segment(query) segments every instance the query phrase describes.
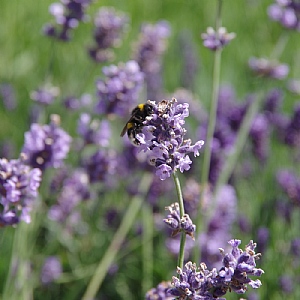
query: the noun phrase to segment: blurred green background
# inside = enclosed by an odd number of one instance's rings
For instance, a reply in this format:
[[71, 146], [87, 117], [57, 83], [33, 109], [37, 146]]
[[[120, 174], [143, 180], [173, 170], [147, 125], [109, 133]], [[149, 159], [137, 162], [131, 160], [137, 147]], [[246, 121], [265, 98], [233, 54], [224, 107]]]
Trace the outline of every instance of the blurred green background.
[[[54, 21], [47, 8], [53, 2], [48, 0], [38, 1], [0, 0], [0, 83], [10, 83], [16, 89], [17, 107], [13, 112], [5, 110], [4, 105], [0, 103], [0, 141], [11, 140], [16, 144], [16, 157], [21, 149], [24, 141], [24, 133], [30, 128], [29, 115], [31, 105], [30, 92], [48, 81], [60, 88], [62, 98], [69, 95], [79, 96], [83, 93], [95, 94], [95, 79], [101, 75], [102, 64], [97, 65], [88, 57], [86, 49], [93, 43], [92, 36], [93, 26], [92, 22], [83, 23], [75, 30], [73, 39], [66, 43], [55, 41], [41, 34], [44, 24]], [[243, 246], [250, 239], [256, 239], [256, 229], [264, 225], [270, 229], [270, 245], [257, 265], [266, 271], [261, 280], [263, 285], [258, 292], [260, 299], [300, 299], [300, 277], [299, 261], [291, 261], [288, 255], [288, 240], [299, 236], [300, 228], [300, 219], [299, 208], [294, 211], [289, 225], [275, 215], [274, 200], [281, 193], [275, 182], [275, 173], [280, 168], [287, 167], [299, 173], [299, 165], [293, 161], [290, 148], [272, 140], [271, 152], [267, 164], [262, 167], [258, 162], [253, 161], [254, 176], [246, 180], [237, 180], [238, 205], [241, 212], [247, 215], [253, 226], [252, 232], [247, 236], [240, 233], [238, 228], [234, 229], [234, 237], [242, 239]], [[278, 60], [291, 66], [289, 77], [296, 78], [300, 76], [300, 38], [297, 32], [287, 32], [278, 24], [270, 20], [267, 15], [267, 7], [273, 2], [269, 0], [247, 0], [243, 1], [223, 0], [222, 22], [229, 32], [236, 32], [236, 37], [222, 53], [221, 84], [229, 84], [233, 86], [239, 99], [243, 100], [247, 94], [280, 86], [284, 91], [283, 111], [290, 115], [298, 98], [286, 90], [286, 81], [276, 81], [266, 84], [264, 80], [254, 77], [249, 70], [247, 63], [250, 56], [269, 57], [281, 36], [289, 34], [288, 42]], [[179, 36], [184, 32], [190, 33], [199, 61], [199, 69], [193, 91], [205, 108], [209, 107], [212, 83], [213, 53], [203, 47], [200, 35], [209, 26], [214, 26], [216, 11], [216, 1], [176, 0], [133, 0], [129, 1], [94, 1], [87, 11], [91, 18], [101, 6], [111, 6], [128, 14], [131, 20], [131, 28], [122, 45], [116, 52], [116, 62], [129, 60], [131, 54], [132, 42], [136, 40], [142, 22], [155, 22], [162, 19], [170, 21], [172, 32], [168, 49], [164, 57], [163, 75], [166, 92], [171, 93], [180, 86], [180, 76], [182, 60], [179, 44]], [[139, 249], [138, 237], [131, 236], [133, 246], [124, 257], [120, 254], [117, 261], [121, 266], [117, 276], [104, 282], [98, 299], [144, 299], [138, 281], [140, 276], [139, 261], [135, 249]], [[49, 288], [36, 288], [33, 299], [80, 299], [90, 277], [83, 274], [82, 278]], [[101, 257], [102, 246], [108, 244], [111, 236], [93, 232], [93, 236], [78, 240], [80, 250], [85, 246], [90, 249], [93, 245], [99, 244], [93, 256], [88, 257], [88, 252], [74, 255], [88, 266], [96, 263]], [[14, 228], [5, 228], [0, 231], [0, 291], [3, 287], [8, 270], [11, 253]], [[163, 280], [170, 280], [176, 269], [168, 269], [175, 260], [162, 250], [154, 256], [154, 285]], [[71, 134], [75, 132], [75, 124], [62, 104], [57, 102], [46, 110], [47, 114], [58, 113], [63, 117], [63, 128]], [[278, 285], [279, 276], [289, 274], [295, 281], [293, 294], [283, 294]], [[115, 192], [112, 197], [121, 210], [126, 207], [121, 194]], [[62, 257], [71, 256], [66, 249], [56, 248]], [[42, 230], [39, 234], [39, 242], [47, 243]], [[157, 235], [157, 245], [163, 247], [164, 241]], [[228, 299], [240, 299], [235, 295], [228, 295]]]

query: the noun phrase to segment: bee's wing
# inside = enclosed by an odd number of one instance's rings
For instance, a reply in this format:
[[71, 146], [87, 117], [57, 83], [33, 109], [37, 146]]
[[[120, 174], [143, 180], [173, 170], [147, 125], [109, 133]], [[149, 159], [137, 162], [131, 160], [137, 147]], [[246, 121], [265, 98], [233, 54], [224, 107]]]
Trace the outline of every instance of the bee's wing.
[[125, 134], [127, 130], [127, 126], [129, 122], [129, 120], [125, 125], [122, 131], [121, 132], [120, 136], [123, 137]]

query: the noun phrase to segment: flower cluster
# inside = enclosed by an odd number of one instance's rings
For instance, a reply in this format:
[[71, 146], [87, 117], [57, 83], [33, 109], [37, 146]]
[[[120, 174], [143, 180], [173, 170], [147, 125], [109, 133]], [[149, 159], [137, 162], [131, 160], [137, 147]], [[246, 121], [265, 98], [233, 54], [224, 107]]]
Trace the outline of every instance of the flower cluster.
[[13, 110], [15, 109], [17, 105], [15, 91], [12, 85], [7, 83], [3, 83], [1, 84], [0, 85], [0, 98], [2, 101], [4, 105], [5, 109], [9, 110]]
[[138, 63], [141, 69], [145, 76], [145, 81], [147, 89], [147, 99], [157, 100], [161, 99], [162, 95], [162, 78], [161, 74], [162, 62], [162, 57], [167, 48], [167, 39], [171, 33], [170, 24], [166, 21], [160, 21], [155, 24], [143, 24], [138, 40], [135, 46], [134, 52], [134, 58]]
[[277, 173], [277, 181], [283, 190], [296, 205], [300, 205], [300, 178], [298, 177], [292, 172], [288, 170], [282, 170]]
[[220, 27], [216, 32], [212, 27], [208, 27], [206, 33], [202, 33], [201, 36], [203, 40], [203, 44], [205, 47], [214, 51], [222, 49], [230, 42], [236, 37], [235, 33], [228, 33], [226, 28], [224, 27]]
[[74, 209], [79, 203], [90, 198], [89, 185], [89, 180], [87, 175], [84, 170], [78, 169], [73, 172], [73, 174], [64, 180], [62, 190], [59, 196], [56, 204], [49, 209], [48, 214], [49, 219], [56, 221], [60, 223], [67, 223], [67, 221], [72, 219], [72, 216], [78, 216], [74, 210]]
[[275, 61], [271, 61], [267, 59], [263, 58], [257, 58], [253, 57], [249, 59], [249, 63], [248, 63], [251, 70], [253, 71], [258, 75], [264, 76], [265, 77], [269, 77], [280, 80], [285, 79], [289, 72], [289, 66], [286, 64], [281, 64]]
[[58, 115], [51, 115], [51, 121], [49, 125], [42, 125], [35, 123], [31, 125], [30, 131], [25, 133], [25, 140], [22, 152], [27, 156], [28, 162], [31, 166], [41, 169], [42, 171], [49, 167], [57, 168], [61, 166], [63, 161], [66, 157], [69, 151], [72, 139], [64, 130], [59, 127], [60, 119]]
[[190, 169], [192, 162], [187, 154], [193, 152], [195, 157], [199, 155], [199, 151], [205, 143], [202, 140], [198, 141], [193, 145], [190, 139], [184, 139], [184, 135], [186, 134], [186, 129], [181, 126], [185, 123], [185, 119], [189, 114], [188, 103], [181, 104], [177, 104], [177, 100], [174, 98], [171, 100], [163, 100], [157, 104], [154, 102], [149, 101], [153, 106], [153, 114], [144, 122], [146, 126], [144, 128], [142, 134], [138, 134], [137, 137], [140, 143], [140, 149], [146, 152], [149, 151], [150, 159], [150, 163], [156, 167], [156, 174], [162, 181], [169, 177], [178, 169], [182, 172]]
[[299, 147], [300, 145], [300, 104], [298, 103], [297, 103], [294, 108], [294, 112], [285, 129], [284, 139], [286, 143], [287, 144], [294, 147]]
[[106, 79], [99, 79], [96, 83], [97, 93], [99, 101], [96, 106], [96, 111], [100, 114], [116, 114], [119, 116], [123, 117], [127, 116], [129, 112], [129, 108], [135, 106], [137, 103], [139, 93], [143, 83], [144, 77], [136, 61], [130, 61], [116, 65], [111, 65], [102, 69]]
[[87, 21], [87, 15], [85, 14], [85, 10], [91, 2], [93, 0], [60, 0], [62, 3], [54, 3], [49, 6], [49, 11], [54, 17], [58, 26], [51, 24], [46, 24], [44, 27], [44, 33], [49, 36], [63, 41], [67, 41], [71, 39], [71, 30], [77, 27], [80, 21]]
[[146, 293], [145, 300], [170, 300], [174, 299], [168, 292], [168, 291], [172, 286], [171, 287], [171, 282], [167, 281], [169, 282], [162, 282], [158, 284], [156, 288], [153, 288]]
[[8, 225], [16, 225], [20, 220], [30, 223], [30, 217], [29, 213], [33, 202], [38, 196], [38, 190], [41, 180], [41, 171], [38, 169], [32, 169], [28, 166], [24, 164], [24, 156], [22, 158], [15, 160], [0, 159], [0, 227]]
[[276, 0], [276, 3], [273, 4], [268, 7], [268, 14], [270, 18], [281, 23], [284, 27], [291, 29], [296, 29], [294, 30], [300, 31], [300, 5], [299, 1], [289, 0]]
[[255, 250], [256, 244], [251, 241], [246, 247], [245, 251], [238, 248], [241, 242], [240, 240], [231, 240], [228, 242], [232, 247], [232, 252], [224, 254], [224, 250], [220, 249], [221, 253], [223, 253], [223, 266], [218, 272], [215, 268], [210, 271], [203, 262], [200, 264], [199, 268], [191, 262], [186, 263], [184, 269], [177, 268], [178, 277], [173, 276], [172, 281], [173, 289], [172, 287], [168, 292], [172, 295], [180, 298], [177, 299], [182, 299], [201, 300], [199, 299], [212, 300], [224, 296], [229, 291], [233, 291], [239, 294], [245, 293], [248, 285], [255, 289], [261, 286], [260, 280], [253, 280], [248, 277], [251, 276], [260, 276], [265, 272], [261, 269], [256, 268], [255, 260], [260, 259], [260, 254], [255, 254]]
[[89, 144], [93, 144], [103, 146], [108, 146], [110, 137], [111, 137], [111, 130], [109, 122], [106, 120], [104, 120], [100, 122], [97, 120], [91, 120], [91, 116], [87, 113], [83, 113], [82, 115], [81, 113], [79, 120], [78, 119], [77, 130], [78, 134], [82, 137], [83, 140], [85, 145]]
[[89, 51], [90, 56], [97, 62], [103, 62], [114, 59], [114, 54], [111, 48], [118, 47], [121, 43], [121, 39], [123, 34], [128, 26], [128, 17], [125, 13], [118, 12], [112, 7], [102, 7], [98, 12], [94, 20], [94, 27], [95, 25], [94, 34], [94, 38], [96, 45], [90, 48]]
[[169, 23], [165, 21], [161, 21], [155, 24], [144, 24], [141, 29], [139, 39], [135, 47], [135, 52], [134, 56], [139, 65], [141, 69], [144, 73], [156, 73], [160, 71], [161, 67], [161, 55], [165, 52], [167, 45], [166, 40], [169, 36], [171, 32]]
[[44, 262], [41, 272], [40, 278], [42, 282], [42, 283], [46, 285], [51, 283], [55, 280], [59, 278], [62, 273], [62, 268], [61, 263], [58, 257], [54, 256], [50, 256], [49, 258], [48, 256]]
[[165, 209], [169, 211], [167, 218], [163, 220], [172, 230], [172, 236], [174, 236], [181, 231], [183, 231], [194, 239], [194, 233], [196, 229], [196, 227], [192, 222], [188, 214], [184, 214], [181, 219], [180, 216], [179, 203], [174, 203], [169, 206], [165, 208]]
[[92, 155], [88, 157], [83, 160], [83, 167], [85, 168], [89, 178], [90, 183], [95, 183], [104, 182], [106, 187], [108, 187], [114, 184], [113, 175], [117, 174], [117, 170], [118, 162], [116, 153], [114, 151], [106, 149], [100, 149]]
[[57, 97], [59, 94], [59, 88], [51, 86], [46, 86], [44, 87], [39, 88], [36, 90], [32, 91], [30, 95], [31, 99], [39, 103], [44, 105], [48, 105], [52, 104], [56, 96]]

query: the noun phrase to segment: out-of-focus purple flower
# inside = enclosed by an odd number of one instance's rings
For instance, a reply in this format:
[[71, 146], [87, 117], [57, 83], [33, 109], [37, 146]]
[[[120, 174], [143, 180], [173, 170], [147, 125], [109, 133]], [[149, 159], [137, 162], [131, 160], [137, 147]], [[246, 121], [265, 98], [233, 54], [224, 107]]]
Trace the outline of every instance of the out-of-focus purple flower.
[[277, 173], [276, 178], [277, 176], [277, 181], [281, 187], [293, 202], [294, 204], [299, 205], [300, 205], [300, 179], [292, 172], [288, 170], [281, 170]]
[[172, 236], [176, 236], [179, 232], [183, 231], [194, 239], [194, 233], [196, 229], [196, 227], [192, 222], [188, 214], [184, 214], [181, 219], [180, 216], [179, 203], [174, 203], [167, 207], [166, 208], [169, 212], [167, 218], [163, 220], [172, 230]]
[[49, 284], [56, 280], [61, 276], [62, 272], [62, 268], [61, 263], [59, 258], [55, 256], [49, 256], [44, 262], [44, 264], [42, 268], [40, 278], [42, 283], [45, 285]]
[[5, 108], [10, 111], [15, 109], [17, 105], [16, 101], [16, 97], [15, 92], [11, 84], [6, 83], [2, 83], [1, 85], [0, 83], [0, 98], [1, 98]]
[[270, 233], [269, 234], [269, 229], [265, 227], [260, 227], [257, 232], [257, 239], [259, 247], [258, 246], [258, 251], [261, 253], [265, 252], [269, 241], [269, 237]]
[[162, 80], [161, 75], [162, 61], [162, 57], [167, 47], [167, 38], [169, 37], [171, 32], [170, 25], [167, 21], [160, 21], [155, 24], [151, 24], [147, 23], [143, 24], [141, 30], [139, 38], [134, 47], [134, 58], [139, 65], [141, 70], [145, 75], [145, 80], [147, 87], [147, 99], [158, 101], [161, 97], [162, 89]]
[[154, 102], [149, 101], [153, 106], [153, 114], [144, 122], [146, 126], [143, 129], [143, 133], [137, 135], [137, 138], [141, 144], [140, 149], [150, 153], [151, 157], [151, 162], [156, 168], [156, 174], [162, 181], [169, 177], [178, 169], [182, 172], [190, 169], [190, 166], [192, 162], [187, 154], [193, 152], [195, 157], [199, 156], [199, 152], [204, 144], [203, 140], [197, 141], [193, 146], [190, 139], [185, 140], [186, 129], [181, 126], [185, 123], [185, 119], [189, 114], [188, 103], [176, 104], [177, 100], [174, 98], [171, 100], [163, 100], [157, 104]]
[[60, 223], [64, 227], [62, 227], [65, 234], [71, 234], [75, 231], [79, 233], [81, 232], [84, 225], [81, 219], [81, 214], [77, 207], [79, 205], [84, 201], [89, 200], [92, 196], [90, 192], [90, 187], [88, 175], [86, 173], [83, 169], [75, 169], [68, 177], [63, 180], [61, 191], [57, 197], [57, 202], [51, 206], [48, 212], [48, 218], [53, 221]]
[[79, 22], [83, 22], [88, 20], [88, 16], [85, 14], [85, 10], [90, 4], [93, 0], [60, 0], [60, 3], [52, 3], [49, 7], [49, 11], [51, 15], [55, 18], [56, 25], [50, 24], [46, 24], [43, 29], [44, 33], [48, 36], [64, 41], [69, 41], [71, 38], [71, 31], [79, 25]]
[[285, 28], [294, 29], [298, 31], [300, 31], [300, 16], [299, 18], [300, 10], [300, 6], [299, 2], [292, 0], [276, 0], [274, 4], [270, 5], [268, 8], [268, 14], [269, 16], [272, 20], [280, 22]]
[[294, 108], [294, 111], [290, 121], [285, 129], [284, 138], [285, 143], [293, 147], [300, 147], [300, 103], [297, 103]]
[[92, 103], [92, 98], [90, 94], [84, 94], [79, 98], [78, 98], [74, 96], [69, 96], [65, 97], [62, 101], [63, 105], [69, 110], [73, 111], [77, 111], [82, 108], [90, 107]]
[[292, 79], [288, 81], [287, 87], [291, 92], [297, 94], [295, 95], [300, 95], [300, 80], [298, 79]]
[[237, 209], [237, 198], [236, 193], [233, 187], [229, 185], [224, 185], [219, 191], [214, 200], [212, 190], [207, 196], [207, 203], [204, 207], [205, 211], [213, 209], [212, 219], [208, 220], [207, 232], [204, 232], [200, 235], [199, 242], [201, 246], [201, 260], [206, 263], [209, 267], [214, 266], [220, 261], [220, 253], [216, 250], [218, 249], [217, 244], [220, 243], [225, 243], [231, 236], [230, 232], [231, 232], [232, 225], [236, 219]]
[[287, 275], [284, 275], [279, 278], [279, 285], [283, 293], [287, 294], [291, 294], [292, 293], [294, 289], [294, 285], [293, 282], [292, 277], [291, 277]]
[[170, 300], [174, 299], [168, 292], [168, 291], [172, 286], [171, 287], [171, 282], [167, 281], [169, 282], [162, 282], [158, 284], [156, 288], [153, 288], [146, 293], [145, 300]]
[[111, 130], [109, 122], [106, 120], [104, 120], [100, 122], [97, 120], [91, 120], [91, 116], [87, 113], [83, 113], [82, 115], [81, 113], [79, 120], [78, 119], [77, 130], [78, 134], [82, 137], [83, 140], [85, 145], [88, 144], [92, 144], [99, 145], [104, 147], [108, 146], [110, 138], [111, 138]]
[[271, 61], [265, 58], [261, 58], [251, 57], [249, 60], [249, 65], [250, 69], [256, 73], [258, 75], [260, 75], [266, 77], [270, 77], [276, 79], [282, 80], [286, 78], [289, 72], [289, 66], [286, 64], [281, 64], [275, 61]]
[[112, 49], [120, 46], [122, 39], [124, 33], [128, 27], [128, 17], [125, 13], [118, 12], [112, 7], [102, 7], [97, 13], [94, 20], [94, 27], [95, 25], [94, 34], [94, 38], [96, 45], [89, 49], [89, 53], [92, 59], [93, 59], [97, 62], [103, 62], [111, 60], [115, 57]]
[[254, 252], [256, 245], [252, 240], [246, 247], [245, 251], [238, 248], [241, 242], [240, 240], [231, 240], [228, 242], [232, 247], [232, 251], [225, 254], [224, 250], [220, 248], [220, 251], [224, 257], [223, 260], [223, 266], [218, 272], [215, 268], [211, 271], [206, 267], [205, 263], [201, 263], [199, 267], [191, 262], [186, 263], [183, 270], [177, 266], [178, 277], [173, 276], [172, 281], [173, 288], [168, 291], [172, 296], [181, 297], [178, 299], [191, 299], [198, 300], [203, 299], [207, 300], [220, 299], [224, 298], [217, 298], [223, 296], [229, 291], [232, 291], [238, 294], [244, 294], [248, 287], [248, 285], [255, 289], [261, 286], [260, 280], [253, 280], [248, 276], [260, 276], [265, 272], [261, 269], [256, 268], [255, 260], [259, 259], [261, 255]]
[[128, 115], [132, 107], [137, 105], [139, 93], [143, 84], [144, 77], [136, 61], [129, 61], [126, 63], [121, 63], [118, 65], [111, 65], [102, 69], [106, 79], [98, 79], [96, 85], [98, 98], [98, 102], [96, 106], [96, 111], [100, 114], [115, 114], [121, 117], [124, 117]]
[[279, 113], [283, 99], [283, 93], [281, 89], [275, 88], [270, 91], [267, 95], [264, 102], [263, 112], [270, 124], [276, 125], [278, 117], [277, 117]]
[[107, 187], [113, 185], [115, 181], [114, 180], [114, 176], [117, 172], [118, 161], [116, 153], [110, 149], [101, 149], [89, 157], [84, 159], [83, 163], [83, 167], [85, 168], [88, 175], [91, 183], [104, 182]]
[[264, 162], [265, 162], [268, 156], [269, 152], [269, 138], [270, 132], [269, 127], [269, 123], [265, 115], [263, 114], [259, 114], [257, 115], [256, 115], [252, 123], [249, 134], [252, 144], [252, 150], [254, 154], [258, 159], [259, 161]]
[[57, 97], [59, 94], [59, 88], [51, 86], [44, 86], [46, 87], [42, 87], [36, 90], [31, 92], [30, 95], [31, 99], [39, 103], [44, 105], [48, 105], [52, 104], [56, 96]]
[[293, 239], [291, 242], [291, 254], [295, 256], [296, 258], [300, 258], [300, 238], [295, 238], [297, 239]]
[[38, 169], [32, 169], [28, 166], [24, 164], [24, 158], [22, 158], [15, 160], [0, 159], [0, 212], [0, 227], [8, 225], [16, 225], [20, 220], [30, 223], [30, 212], [33, 202], [38, 196], [38, 190], [41, 180], [41, 171]]
[[216, 32], [212, 27], [208, 27], [206, 33], [202, 33], [201, 36], [203, 40], [203, 45], [207, 48], [214, 51], [222, 49], [237, 36], [235, 33], [228, 33], [226, 28], [224, 27], [220, 27]]
[[22, 152], [27, 156], [29, 165], [41, 169], [42, 171], [49, 167], [57, 168], [61, 166], [69, 151], [72, 139], [63, 129], [59, 127], [60, 121], [60, 117], [57, 115], [51, 115], [51, 121], [49, 125], [42, 125], [35, 123], [31, 125], [30, 131], [25, 133], [25, 140]]
[[[199, 65], [198, 56], [196, 50], [195, 45], [193, 42], [190, 32], [185, 30], [180, 33], [179, 37], [179, 41], [180, 53], [182, 53], [182, 62], [183, 62], [181, 74], [180, 78], [181, 86], [184, 88], [192, 90], [195, 86], [195, 84], [196, 76], [199, 70]], [[176, 96], [173, 97], [177, 98], [179, 100]]]

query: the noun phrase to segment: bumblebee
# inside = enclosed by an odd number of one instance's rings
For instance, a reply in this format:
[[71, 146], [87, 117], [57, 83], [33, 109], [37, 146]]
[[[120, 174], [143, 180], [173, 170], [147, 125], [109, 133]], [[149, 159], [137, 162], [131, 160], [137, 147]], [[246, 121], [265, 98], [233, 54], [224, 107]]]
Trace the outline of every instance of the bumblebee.
[[130, 119], [128, 121], [124, 127], [120, 135], [122, 138], [127, 131], [127, 133], [128, 137], [133, 144], [137, 146], [141, 144], [140, 143], [136, 137], [138, 133], [141, 133], [144, 126], [143, 122], [145, 121], [146, 117], [150, 116], [153, 112], [153, 107], [150, 103], [146, 103], [144, 104], [140, 104], [135, 107], [132, 111]]

